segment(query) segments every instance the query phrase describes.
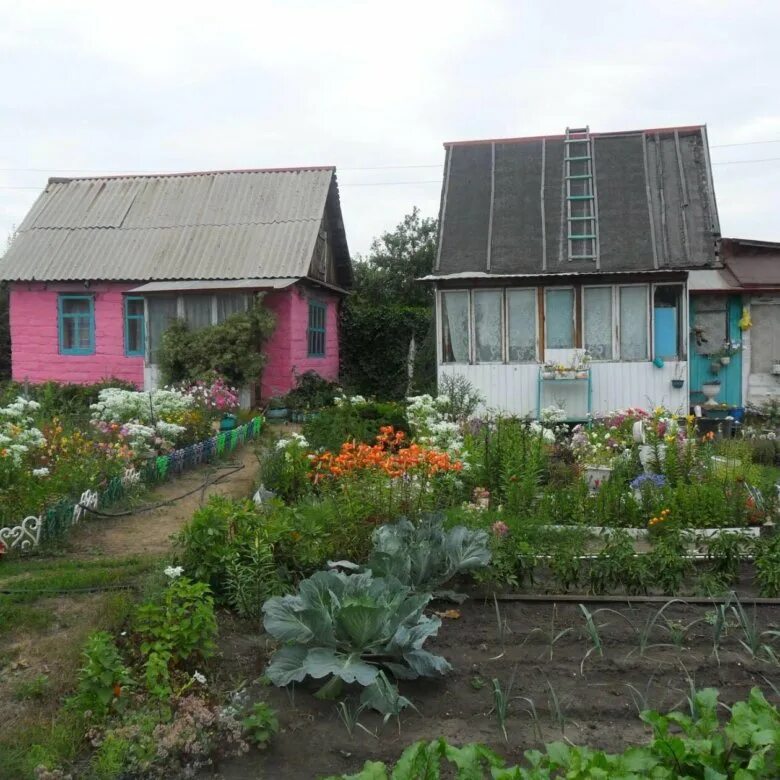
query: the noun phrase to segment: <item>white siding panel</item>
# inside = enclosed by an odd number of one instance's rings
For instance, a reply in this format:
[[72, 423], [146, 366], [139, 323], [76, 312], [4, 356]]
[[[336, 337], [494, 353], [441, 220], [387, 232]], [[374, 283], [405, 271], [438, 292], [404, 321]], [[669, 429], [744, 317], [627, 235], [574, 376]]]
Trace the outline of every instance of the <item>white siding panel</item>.
[[[651, 408], [662, 405], [681, 414], [688, 412], [688, 362], [667, 362], [661, 369], [648, 362], [610, 362], [592, 364], [592, 409], [594, 416], [620, 408], [633, 407]], [[487, 408], [525, 416], [536, 414], [538, 364], [484, 364], [478, 365], [446, 364], [439, 366], [439, 377], [461, 375], [467, 378], [485, 399]], [[682, 389], [672, 388], [671, 380], [678, 375], [685, 380]], [[547, 391], [543, 404], [550, 403], [552, 389]], [[561, 387], [568, 387], [568, 383], [561, 382]]]

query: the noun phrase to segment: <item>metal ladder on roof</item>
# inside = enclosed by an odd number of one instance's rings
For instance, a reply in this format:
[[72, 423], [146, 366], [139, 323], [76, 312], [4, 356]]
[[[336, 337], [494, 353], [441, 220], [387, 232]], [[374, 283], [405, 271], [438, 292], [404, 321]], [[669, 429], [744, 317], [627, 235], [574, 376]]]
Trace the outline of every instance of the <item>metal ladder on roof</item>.
[[596, 260], [598, 256], [598, 235], [596, 193], [593, 175], [592, 141], [588, 127], [582, 128], [567, 128], [564, 143], [564, 165], [568, 244], [568, 260]]

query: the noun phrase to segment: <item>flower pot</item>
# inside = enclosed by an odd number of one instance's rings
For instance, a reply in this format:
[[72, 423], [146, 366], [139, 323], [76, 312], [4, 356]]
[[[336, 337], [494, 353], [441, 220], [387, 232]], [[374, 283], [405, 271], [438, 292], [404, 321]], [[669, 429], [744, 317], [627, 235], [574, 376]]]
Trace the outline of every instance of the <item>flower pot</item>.
[[550, 380], [555, 379], [556, 375], [556, 371], [543, 371], [542, 374], [542, 378], [546, 380]]
[[596, 491], [603, 483], [609, 479], [613, 471], [612, 467], [597, 465], [585, 465], [584, 474], [588, 486], [591, 491]]
[[780, 362], [773, 363], [771, 374], [776, 376], [780, 376]]
[[576, 378], [579, 379], [587, 379], [588, 377], [588, 371], [586, 370], [580, 370], [576, 372]]
[[666, 444], [660, 444], [656, 446], [647, 444], [639, 446], [639, 458], [645, 473], [661, 473], [662, 469], [662, 463], [665, 456], [666, 448]]
[[289, 413], [287, 408], [276, 408], [274, 409], [267, 409], [265, 413], [266, 419], [273, 420], [283, 420], [287, 419]]
[[721, 365], [725, 366], [729, 365], [731, 358], [730, 356], [722, 356], [721, 358], [720, 356], [720, 361]]
[[704, 404], [705, 407], [714, 407], [718, 405], [715, 399], [719, 393], [721, 387], [720, 383], [704, 382], [701, 387], [701, 391], [707, 399]]
[[671, 380], [672, 386], [677, 389], [683, 388], [684, 384], [684, 379], [679, 378], [675, 378]]

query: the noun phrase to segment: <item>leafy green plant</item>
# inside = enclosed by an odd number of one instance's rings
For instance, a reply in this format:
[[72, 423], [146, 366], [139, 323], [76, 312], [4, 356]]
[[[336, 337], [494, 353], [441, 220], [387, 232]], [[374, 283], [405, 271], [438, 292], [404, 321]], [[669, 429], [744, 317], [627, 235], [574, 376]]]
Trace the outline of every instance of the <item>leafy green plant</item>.
[[226, 564], [225, 575], [225, 589], [228, 604], [243, 618], [258, 618], [261, 614], [261, 605], [269, 597], [284, 592], [271, 546], [260, 532], [256, 532], [254, 542], [233, 551]]
[[647, 591], [647, 573], [644, 557], [636, 554], [633, 540], [628, 533], [621, 529], [615, 529], [608, 537], [603, 547], [592, 561], [589, 570], [590, 587], [593, 593], [600, 594], [614, 591], [622, 585], [628, 595], [638, 595]]
[[747, 541], [742, 534], [723, 532], [707, 540], [707, 557], [710, 563], [712, 572], [720, 581], [730, 585], [738, 581], [740, 565], [747, 549]]
[[260, 474], [264, 487], [272, 491], [280, 498], [289, 503], [295, 502], [311, 491], [312, 487], [310, 476], [310, 462], [308, 456], [311, 450], [306, 439], [298, 434], [277, 440], [274, 445], [262, 450], [258, 456], [260, 463]]
[[133, 625], [141, 655], [145, 660], [145, 674], [148, 688], [157, 695], [164, 696], [170, 692], [170, 671], [198, 659], [205, 659], [214, 654], [216, 648], [215, 641], [217, 630], [213, 601], [209, 587], [205, 583], [193, 582], [185, 577], [175, 578], [158, 598], [140, 605], [137, 609]]
[[676, 778], [691, 778], [753, 780], [772, 780], [780, 775], [780, 713], [766, 699], [758, 688], [753, 688], [746, 701], [737, 702], [731, 710], [729, 720], [722, 726], [717, 717], [717, 690], [705, 689], [694, 693], [691, 700], [693, 715], [675, 712], [663, 715], [651, 710], [643, 711], [640, 718], [653, 729], [652, 740], [646, 745], [628, 747], [622, 754], [613, 754], [560, 742], [548, 743], [543, 751], [525, 750], [523, 764], [509, 767], [501, 757], [483, 745], [469, 744], [459, 748], [450, 745], [442, 738], [429, 742], [418, 742], [406, 748], [393, 769], [380, 762], [367, 761], [360, 773], [327, 778], [328, 780], [432, 780], [441, 776], [451, 776], [451, 768], [464, 780], [534, 780], [611, 778], [672, 780]]
[[311, 677], [315, 679], [330, 678], [323, 695], [337, 694], [343, 683], [357, 683], [363, 686], [373, 685], [383, 669], [398, 678], [407, 679], [445, 674], [451, 667], [446, 660], [423, 649], [424, 640], [437, 633], [441, 623], [440, 618], [422, 615], [431, 598], [430, 594], [417, 594], [394, 578], [374, 578], [370, 572], [348, 575], [334, 571], [321, 571], [300, 583], [298, 594], [271, 598], [263, 606], [265, 630], [273, 637], [284, 644], [276, 651], [266, 673], [274, 685], [283, 686]]
[[647, 555], [646, 560], [648, 569], [653, 573], [653, 581], [665, 594], [674, 595], [679, 592], [685, 578], [694, 570], [688, 555], [685, 535], [675, 528], [669, 528], [664, 530], [655, 537], [652, 550]]
[[268, 704], [262, 701], [254, 702], [249, 714], [242, 719], [241, 724], [249, 739], [260, 749], [266, 749], [279, 729], [279, 725], [276, 713]]
[[486, 567], [490, 561], [487, 532], [479, 530], [471, 530], [463, 526], [444, 529], [442, 515], [429, 515], [416, 525], [405, 519], [381, 526], [374, 531], [372, 538], [374, 549], [365, 566], [377, 576], [395, 578], [420, 593], [438, 589], [459, 574]]
[[79, 673], [77, 692], [69, 703], [84, 713], [90, 712], [92, 719], [100, 720], [104, 718], [112, 711], [120, 711], [127, 700], [127, 690], [132, 684], [130, 672], [123, 662], [118, 649], [111, 635], [103, 630], [92, 633], [88, 638], [83, 652], [85, 663]]
[[775, 597], [780, 596], [780, 533], [767, 540], [758, 540], [754, 548], [756, 575], [756, 580], [762, 595], [766, 597]]
[[315, 370], [309, 370], [296, 377], [296, 387], [283, 397], [284, 408], [295, 410], [312, 410], [333, 406], [334, 398], [342, 393], [338, 383], [324, 379]]

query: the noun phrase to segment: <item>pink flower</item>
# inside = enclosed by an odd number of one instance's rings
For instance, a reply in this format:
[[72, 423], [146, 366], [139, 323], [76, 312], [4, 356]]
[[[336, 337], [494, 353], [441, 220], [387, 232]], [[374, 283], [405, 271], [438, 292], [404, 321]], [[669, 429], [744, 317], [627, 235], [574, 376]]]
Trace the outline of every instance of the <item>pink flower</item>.
[[501, 521], [496, 521], [492, 526], [493, 533], [497, 536], [503, 537], [509, 533], [509, 528], [505, 522]]

